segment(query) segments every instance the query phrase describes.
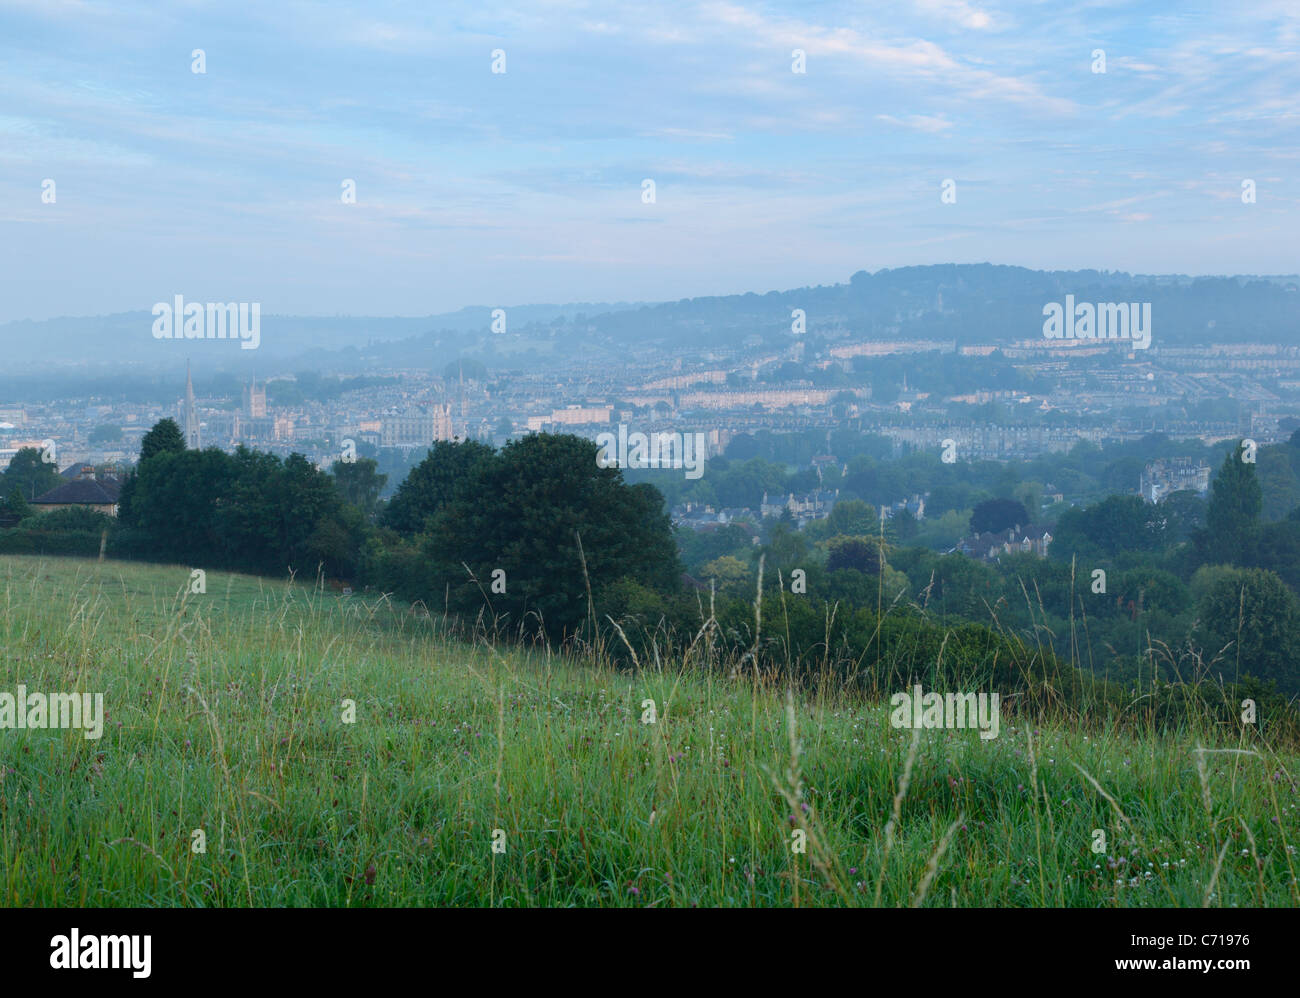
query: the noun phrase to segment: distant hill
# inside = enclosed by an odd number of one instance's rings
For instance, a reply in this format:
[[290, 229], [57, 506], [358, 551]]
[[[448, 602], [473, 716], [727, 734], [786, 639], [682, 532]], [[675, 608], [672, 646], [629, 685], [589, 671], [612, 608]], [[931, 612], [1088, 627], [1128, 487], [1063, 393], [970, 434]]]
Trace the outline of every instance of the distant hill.
[[[226, 370], [246, 373], [267, 368], [269, 359], [281, 362], [289, 358], [337, 357], [340, 351], [365, 351], [372, 345], [427, 336], [445, 339], [449, 344], [461, 337], [488, 334], [494, 306], [480, 306], [427, 317], [311, 317], [262, 314], [260, 345], [256, 350], [241, 350], [238, 343], [220, 340], [159, 340], [152, 337], [153, 314], [144, 311], [89, 317], [62, 317], [45, 320], [19, 320], [0, 324], [0, 353], [5, 371], [77, 369], [88, 374], [127, 367], [141, 374], [174, 370], [187, 356], [206, 370]], [[548, 323], [584, 314], [608, 314], [639, 307], [639, 303], [577, 303], [565, 305], [544, 304], [509, 307], [509, 325]]]
[[1152, 302], [1153, 346], [1246, 341], [1300, 343], [1300, 277], [1141, 275], [1102, 271], [1037, 271], [1015, 266], [948, 264], [854, 273], [847, 283], [648, 304], [584, 304], [507, 306], [505, 336], [490, 331], [492, 305], [420, 318], [262, 316], [261, 348], [247, 351], [228, 341], [155, 341], [148, 312], [0, 325], [0, 344], [10, 371], [75, 367], [88, 374], [128, 366], [137, 373], [172, 370], [187, 356], [205, 369], [246, 374], [291, 362], [299, 368], [348, 369], [400, 366], [436, 369], [459, 356], [473, 356], [495, 367], [536, 367], [573, 360], [626, 359], [685, 349], [777, 346], [790, 343], [792, 310], [805, 311], [808, 334], [830, 341], [847, 338], [932, 340], [1002, 344], [1041, 336], [1044, 305], [1074, 294], [1076, 302]]
[[959, 343], [1004, 343], [1041, 337], [1044, 305], [1073, 294], [1077, 302], [1152, 302], [1154, 345], [1256, 340], [1300, 343], [1300, 295], [1296, 278], [1146, 276], [1094, 271], [1044, 272], [1017, 267], [984, 264], [927, 266], [855, 273], [848, 283], [738, 296], [689, 299], [601, 316], [594, 322], [599, 335], [611, 341], [671, 348], [689, 345], [733, 345], [754, 334], [766, 341], [789, 342], [792, 309], [804, 309], [808, 333], [837, 338], [954, 340]]

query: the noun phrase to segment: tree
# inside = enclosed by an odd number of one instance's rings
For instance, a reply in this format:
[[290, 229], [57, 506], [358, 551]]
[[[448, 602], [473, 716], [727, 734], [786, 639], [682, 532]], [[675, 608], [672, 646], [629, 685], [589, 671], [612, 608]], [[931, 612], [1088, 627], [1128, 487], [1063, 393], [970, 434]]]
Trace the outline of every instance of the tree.
[[1159, 551], [1165, 543], [1163, 518], [1158, 515], [1155, 507], [1145, 502], [1138, 495], [1112, 495], [1089, 509], [1089, 536], [1109, 555], [1113, 556], [1126, 551]]
[[1144, 566], [1122, 573], [1117, 579], [1114, 588], [1117, 600], [1125, 606], [1131, 602], [1139, 613], [1157, 610], [1173, 615], [1181, 614], [1189, 608], [1190, 596], [1188, 588], [1178, 577], [1167, 571], [1148, 566]]
[[16, 521], [22, 521], [31, 515], [31, 509], [18, 486], [14, 486], [9, 492], [4, 504], [5, 512]]
[[349, 462], [335, 461], [332, 466], [331, 473], [340, 496], [346, 502], [356, 507], [367, 518], [373, 515], [388, 478], [385, 474], [378, 473], [378, 464], [374, 459], [364, 458]]
[[20, 487], [14, 486], [9, 492], [0, 511], [4, 514], [5, 518], [15, 524], [32, 515], [32, 511], [24, 496]]
[[750, 532], [734, 522], [708, 530], [696, 531], [686, 528], [680, 528], [676, 531], [677, 545], [683, 560], [693, 573], [695, 568], [725, 555], [748, 557], [752, 544]]
[[715, 580], [719, 592], [738, 592], [751, 585], [750, 580], [751, 569], [746, 563], [731, 555], [724, 555], [703, 565], [700, 570], [702, 577], [707, 580]]
[[1297, 520], [1289, 518], [1281, 522], [1264, 524], [1259, 529], [1253, 554], [1250, 558], [1251, 567], [1266, 569], [1276, 572], [1294, 591], [1300, 591], [1300, 524]]
[[1166, 522], [1157, 507], [1149, 505], [1136, 495], [1109, 496], [1093, 506], [1066, 510], [1058, 520], [1049, 554], [1055, 560], [1069, 562], [1073, 556], [1083, 559], [1112, 558], [1123, 552], [1150, 551], [1160, 550], [1165, 544]]
[[832, 538], [828, 543], [827, 571], [831, 572], [842, 569], [848, 569], [866, 574], [879, 575], [885, 563], [884, 553], [878, 537], [864, 536], [843, 536]]
[[424, 530], [430, 518], [463, 494], [465, 488], [478, 477], [480, 463], [491, 460], [495, 452], [490, 446], [472, 440], [460, 442], [437, 441], [424, 460], [407, 475], [384, 511], [384, 525], [410, 537]]
[[[627, 485], [619, 469], [600, 467], [596, 443], [576, 436], [538, 433], [507, 444], [499, 453], [490, 449], [465, 464], [465, 479], [443, 492], [449, 497], [427, 517], [428, 536], [423, 546], [437, 587], [426, 597], [468, 614], [485, 608], [493, 615], [508, 615], [512, 625], [558, 638], [573, 633], [589, 614], [588, 589], [597, 608], [611, 585], [625, 577], [666, 593], [678, 589], [681, 569], [661, 493], [650, 484]], [[492, 587], [495, 578], [505, 592]]]
[[973, 533], [999, 533], [1010, 528], [1029, 526], [1030, 517], [1023, 503], [1012, 499], [995, 498], [977, 504], [972, 511], [970, 522], [970, 528]]
[[149, 459], [141, 461], [120, 497], [118, 516], [121, 526], [130, 529], [139, 540], [141, 554], [155, 561], [213, 567], [226, 563], [230, 539], [223, 535], [218, 516], [221, 504], [227, 500], [231, 475], [230, 458], [215, 448], [205, 450], [157, 451]]
[[825, 519], [814, 521], [807, 526], [805, 533], [814, 541], [825, 540], [838, 535], [854, 536], [876, 533], [880, 528], [879, 516], [877, 510], [869, 504], [859, 499], [840, 499], [833, 506], [830, 513]]
[[4, 476], [4, 486], [7, 493], [17, 488], [26, 499], [34, 499], [60, 485], [61, 481], [56, 465], [42, 460], [42, 452], [32, 447], [26, 447], [20, 449], [11, 460]]
[[173, 419], [167, 418], [155, 424], [142, 438], [140, 456], [141, 463], [161, 453], [180, 453], [186, 451], [186, 443], [181, 429]]
[[210, 568], [225, 568], [281, 576], [288, 570], [314, 575], [320, 564], [333, 576], [351, 573], [361, 541], [362, 528], [359, 511], [349, 516], [332, 480], [301, 455], [293, 454], [284, 462], [277, 456], [240, 447], [232, 457], [215, 448], [175, 452], [161, 451], [142, 461], [130, 483], [130, 503], [119, 503], [119, 522], [127, 530], [132, 548], [153, 560]]
[[1295, 473], [1292, 460], [1293, 448], [1283, 447], [1261, 447], [1258, 452], [1258, 463], [1255, 470], [1262, 490], [1262, 515], [1264, 520], [1281, 520], [1300, 500], [1300, 480]]
[[314, 575], [320, 561], [331, 562], [325, 568], [333, 574], [344, 574], [349, 566], [337, 563], [337, 544], [332, 536], [322, 546], [321, 539], [331, 532], [323, 530], [325, 522], [341, 520], [341, 501], [331, 479], [300, 454], [292, 454], [282, 462], [277, 456], [239, 447], [230, 461], [230, 482], [223, 494], [218, 523], [227, 558], [236, 564], [264, 574], [282, 574], [289, 570]]
[[806, 567], [805, 563], [808, 559], [809, 545], [806, 537], [787, 523], [778, 522], [770, 529], [764, 551], [766, 555], [765, 572], [773, 574], [780, 572], [787, 580], [794, 569]]
[[1038, 521], [1042, 506], [1042, 485], [1036, 481], [1024, 481], [1015, 486], [1013, 498], [1019, 501], [1023, 506], [1029, 519], [1024, 523], [1025, 527]]
[[37, 522], [26, 524], [43, 531], [78, 532], [93, 532], [97, 534], [101, 531], [112, 526], [112, 518], [105, 514], [83, 506], [69, 506], [42, 513], [34, 514], [39, 518]]
[[1001, 593], [1001, 579], [994, 568], [984, 563], [960, 554], [952, 554], [939, 557], [932, 566], [933, 576], [922, 581], [914, 580], [913, 585], [918, 599], [925, 599], [929, 608], [944, 614], [954, 614], [971, 621], [988, 620], [992, 608], [996, 606]]
[[757, 443], [751, 435], [744, 433], [737, 433], [730, 441], [726, 450], [726, 457], [730, 460], [744, 461], [757, 457], [759, 453], [759, 448]]
[[1108, 463], [1101, 469], [1100, 482], [1103, 488], [1112, 493], [1126, 492], [1137, 487], [1142, 475], [1146, 460], [1138, 455], [1126, 455]]
[[886, 533], [892, 543], [904, 543], [912, 541], [917, 535], [919, 528], [919, 522], [914, 514], [908, 509], [904, 508], [891, 516], [888, 520], [886, 526]]
[[1158, 511], [1164, 519], [1166, 534], [1171, 542], [1177, 543], [1190, 539], [1205, 526], [1205, 512], [1206, 502], [1192, 490], [1178, 490], [1164, 497], [1158, 505]]
[[1243, 553], [1251, 548], [1251, 542], [1262, 507], [1262, 490], [1256, 475], [1254, 464], [1244, 461], [1244, 444], [1240, 443], [1225, 459], [1211, 487], [1211, 495], [1206, 512], [1206, 529], [1199, 537], [1205, 562], [1239, 564]]
[[1279, 689], [1289, 693], [1300, 692], [1300, 603], [1275, 573], [1259, 569], [1222, 571], [1197, 606], [1206, 661], [1223, 652], [1215, 670], [1226, 679], [1246, 675], [1277, 682]]

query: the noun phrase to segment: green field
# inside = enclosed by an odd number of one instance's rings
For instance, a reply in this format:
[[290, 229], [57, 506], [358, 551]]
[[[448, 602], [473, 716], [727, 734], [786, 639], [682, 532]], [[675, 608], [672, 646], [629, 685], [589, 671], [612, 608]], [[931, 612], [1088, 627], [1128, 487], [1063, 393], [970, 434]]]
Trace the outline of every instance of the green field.
[[[188, 568], [28, 557], [0, 558], [1, 691], [103, 692], [107, 717], [102, 738], [89, 741], [80, 730], [0, 730], [0, 856], [5, 904], [55, 906], [389, 906], [393, 905], [674, 906], [1292, 906], [1300, 902], [1293, 843], [1300, 842], [1297, 757], [1250, 741], [1222, 742], [1205, 729], [1155, 733], [1107, 725], [1029, 728], [1005, 718], [998, 738], [983, 742], [974, 731], [908, 731], [890, 727], [888, 704], [854, 702], [837, 693], [796, 694], [707, 671], [623, 672], [534, 650], [465, 644], [437, 633], [436, 621], [375, 595], [344, 596], [306, 586], [209, 572], [206, 594], [188, 594]], [[642, 723], [645, 699], [657, 703], [655, 723]]]

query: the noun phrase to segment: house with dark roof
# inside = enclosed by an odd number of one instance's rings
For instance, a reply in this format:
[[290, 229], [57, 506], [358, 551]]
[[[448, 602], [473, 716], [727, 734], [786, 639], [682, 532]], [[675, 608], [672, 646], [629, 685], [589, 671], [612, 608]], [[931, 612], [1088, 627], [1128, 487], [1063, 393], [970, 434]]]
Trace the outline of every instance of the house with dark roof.
[[962, 539], [954, 550], [971, 557], [994, 562], [1004, 554], [1032, 553], [1045, 558], [1053, 538], [1047, 530], [1032, 527], [1024, 530], [1017, 525], [999, 532], [974, 533], [973, 537]]
[[77, 477], [31, 500], [30, 504], [36, 512], [45, 512], [67, 508], [87, 509], [113, 516], [117, 515], [121, 482], [112, 478], [97, 479], [92, 467], [84, 465]]
[[820, 519], [828, 516], [838, 497], [839, 489], [817, 491], [804, 496], [781, 494], [770, 497], [766, 491], [763, 494], [759, 512], [763, 518], [781, 516], [787, 508], [801, 526], [810, 520]]

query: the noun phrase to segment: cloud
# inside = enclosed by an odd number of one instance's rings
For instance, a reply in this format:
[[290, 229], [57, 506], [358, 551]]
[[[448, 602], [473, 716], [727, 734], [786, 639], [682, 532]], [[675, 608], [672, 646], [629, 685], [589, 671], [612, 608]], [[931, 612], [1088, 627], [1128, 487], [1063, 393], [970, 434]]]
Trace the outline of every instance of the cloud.
[[[841, 0], [795, 5], [766, 0], [667, 0], [639, 8], [576, 0], [523, 0], [506, 11], [463, 0], [417, 5], [388, 0], [295, 1], [240, 7], [196, 1], [161, 7], [141, 0], [0, 0], [0, 201], [28, 253], [13, 255], [0, 320], [52, 308], [95, 313], [108, 300], [149, 298], [159, 274], [315, 288], [325, 309], [372, 312], [371, 300], [422, 301], [425, 314], [463, 304], [469, 289], [575, 298], [646, 299], [671, 279], [696, 288], [782, 286], [781, 273], [849, 272], [869, 257], [882, 266], [950, 259], [963, 234], [988, 234], [988, 252], [1061, 265], [1080, 246], [1078, 264], [1198, 272], [1218, 262], [1211, 235], [1250, 176], [1262, 194], [1245, 218], [1254, 270], [1291, 270], [1300, 199], [1288, 192], [1300, 152], [1295, 141], [1300, 85], [1300, 5], [1278, 0], [1187, 15], [1110, 2], [1008, 4], [993, 0], [919, 0], [888, 6]], [[360, 257], [413, 263], [369, 271], [367, 281], [323, 282], [321, 274], [348, 274]], [[938, 178], [960, 176], [958, 204], [940, 205]], [[657, 180], [659, 203], [642, 211], [640, 181]], [[40, 178], [58, 180], [58, 204], [39, 203]], [[339, 204], [339, 181], [357, 180], [358, 205]], [[508, 51], [509, 73], [491, 74], [489, 51]], [[190, 50], [206, 49], [208, 74], [189, 72]], [[1090, 73], [1092, 48], [1107, 49], [1108, 73]], [[807, 74], [792, 73], [792, 50], [807, 53]]]
[[995, 20], [991, 15], [961, 0], [913, 0], [914, 6], [921, 12], [956, 24], [962, 27], [977, 30], [989, 29], [995, 27]]
[[928, 133], [940, 133], [950, 129], [954, 126], [946, 117], [915, 114], [901, 118], [886, 114], [880, 114], [875, 117], [881, 121], [901, 127]]

